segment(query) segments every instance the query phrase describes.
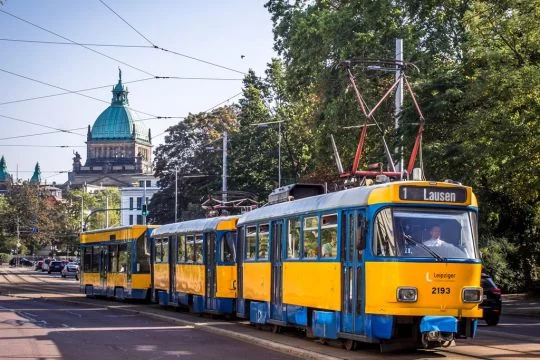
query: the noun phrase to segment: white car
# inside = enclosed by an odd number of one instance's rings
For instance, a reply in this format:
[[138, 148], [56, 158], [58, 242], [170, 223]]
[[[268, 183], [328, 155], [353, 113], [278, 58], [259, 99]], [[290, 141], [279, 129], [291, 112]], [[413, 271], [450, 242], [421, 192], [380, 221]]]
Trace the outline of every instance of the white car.
[[41, 269], [42, 272], [47, 272], [49, 268], [50, 262], [54, 261], [54, 259], [45, 259], [43, 262]]
[[61, 272], [61, 278], [65, 278], [69, 276], [73, 276], [77, 281], [79, 278], [79, 266], [77, 263], [73, 262], [68, 262], [64, 267]]

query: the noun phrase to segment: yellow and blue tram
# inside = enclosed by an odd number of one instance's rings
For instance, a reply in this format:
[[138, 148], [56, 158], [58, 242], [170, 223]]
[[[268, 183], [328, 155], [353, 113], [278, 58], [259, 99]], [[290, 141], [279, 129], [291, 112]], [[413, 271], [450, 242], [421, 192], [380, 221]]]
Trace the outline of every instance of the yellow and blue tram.
[[[477, 202], [471, 188], [447, 182], [400, 181], [361, 187], [266, 206], [243, 214], [238, 220], [238, 282], [237, 315], [257, 324], [271, 324], [277, 328], [284, 326], [304, 327], [309, 334], [325, 339], [344, 339], [346, 346], [353, 347], [357, 341], [379, 343], [382, 349], [391, 349], [414, 343], [424, 347], [447, 346], [457, 337], [473, 337], [476, 331], [477, 319], [483, 317], [478, 305], [482, 300], [481, 263], [477, 246]], [[433, 227], [439, 227], [440, 239], [430, 239]]]
[[151, 286], [150, 232], [157, 226], [134, 225], [83, 232], [80, 236], [81, 256], [81, 270], [80, 287], [81, 291], [89, 296], [99, 296], [114, 297], [118, 299], [130, 298], [135, 299], [149, 299]]
[[153, 299], [163, 305], [179, 306], [188, 307], [193, 312], [199, 313], [234, 314], [237, 283], [236, 250], [236, 228], [237, 216], [229, 216], [194, 220], [164, 225], [154, 230], [152, 234], [153, 242], [153, 272]]

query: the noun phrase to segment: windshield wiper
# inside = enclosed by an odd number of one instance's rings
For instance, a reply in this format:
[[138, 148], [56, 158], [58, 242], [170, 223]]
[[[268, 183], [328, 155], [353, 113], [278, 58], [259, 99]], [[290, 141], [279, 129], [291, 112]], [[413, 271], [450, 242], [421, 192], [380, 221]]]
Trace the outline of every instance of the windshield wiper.
[[409, 242], [421, 247], [423, 249], [427, 252], [433, 257], [442, 262], [446, 260], [434, 251], [429, 248], [428, 246], [421, 242], [419, 242], [413, 239], [411, 235], [406, 235], [408, 234], [403, 233], [403, 237]]

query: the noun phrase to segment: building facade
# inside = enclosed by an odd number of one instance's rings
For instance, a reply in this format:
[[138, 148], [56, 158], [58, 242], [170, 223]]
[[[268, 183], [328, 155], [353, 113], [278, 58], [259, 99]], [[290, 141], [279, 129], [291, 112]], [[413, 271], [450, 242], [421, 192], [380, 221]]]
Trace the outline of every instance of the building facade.
[[144, 224], [143, 218], [145, 214], [143, 214], [143, 205], [148, 205], [152, 196], [160, 189], [157, 185], [157, 180], [152, 176], [140, 176], [134, 178], [136, 186], [124, 187], [120, 189], [121, 203], [121, 225]]
[[87, 153], [86, 160], [83, 165], [82, 158], [77, 151], [74, 155], [72, 172], [69, 173], [67, 186], [77, 188], [86, 186], [113, 187], [131, 187], [139, 176], [152, 174], [152, 155], [151, 133], [138, 118], [135, 112], [129, 108], [128, 89], [122, 83], [121, 71], [119, 71], [119, 79], [117, 84], [113, 87], [111, 105], [101, 113], [95, 121], [92, 127], [88, 126], [87, 141]]

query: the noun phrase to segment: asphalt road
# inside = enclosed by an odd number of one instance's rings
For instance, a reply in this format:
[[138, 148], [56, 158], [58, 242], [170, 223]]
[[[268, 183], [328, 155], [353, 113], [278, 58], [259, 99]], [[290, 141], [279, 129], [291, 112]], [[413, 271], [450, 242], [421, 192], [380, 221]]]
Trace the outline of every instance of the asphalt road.
[[[301, 333], [291, 331], [281, 334], [258, 330], [241, 322], [234, 322], [195, 316], [191, 314], [162, 309], [156, 306], [133, 303], [119, 303], [114, 301], [89, 299], [78, 293], [78, 282], [72, 279], [62, 279], [57, 275], [50, 275], [15, 269], [0, 268], [0, 358], [62, 358], [93, 359], [100, 358], [159, 359], [163, 358], [202, 359], [250, 359], [260, 357], [266, 359], [285, 359], [292, 358], [287, 352], [306, 358], [335, 359], [384, 359], [388, 358], [411, 359], [455, 358], [470, 359], [527, 359], [540, 358], [540, 317], [502, 316], [499, 326], [491, 327], [480, 321], [476, 339], [458, 340], [457, 346], [441, 350], [421, 350], [380, 355], [376, 346], [365, 346], [354, 352], [347, 352], [336, 343], [324, 345], [314, 340], [304, 338]], [[283, 352], [275, 352], [270, 349], [277, 349]]]
[[172, 358], [213, 359], [246, 359], [260, 357], [266, 359], [292, 359], [292, 357], [230, 338], [207, 333], [190, 326], [181, 326], [143, 316], [86, 305], [79, 305], [39, 299], [24, 299], [0, 296], [0, 358], [53, 358], [76, 359], [167, 359]]

